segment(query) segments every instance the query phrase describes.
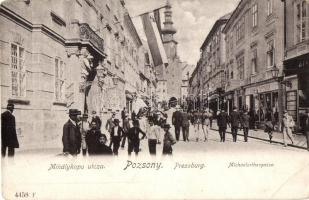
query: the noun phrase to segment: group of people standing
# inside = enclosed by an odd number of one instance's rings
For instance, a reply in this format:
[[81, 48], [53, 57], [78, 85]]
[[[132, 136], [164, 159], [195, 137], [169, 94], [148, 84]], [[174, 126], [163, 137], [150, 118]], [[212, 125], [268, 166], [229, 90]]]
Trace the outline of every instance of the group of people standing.
[[196, 142], [200, 141], [201, 139], [200, 133], [202, 132], [203, 134], [203, 138], [205, 142], [208, 140], [209, 131], [211, 127], [212, 123], [213, 116], [212, 112], [208, 109], [206, 109], [200, 112], [196, 110], [195, 110], [190, 113], [181, 110], [179, 106], [176, 106], [176, 110], [177, 111], [173, 112], [172, 119], [172, 124], [174, 125], [175, 129], [175, 136], [177, 141], [179, 141], [180, 137], [180, 132], [182, 129], [183, 141], [188, 142], [190, 141], [189, 136], [190, 125], [191, 123], [194, 127], [194, 135], [193, 137]]
[[[153, 115], [143, 116], [135, 116], [135, 119], [131, 121], [128, 117], [128, 114], [125, 109], [121, 112], [122, 124], [121, 124], [119, 119], [116, 118], [116, 114], [112, 113], [111, 117], [106, 121], [105, 128], [109, 135], [109, 145], [106, 145], [107, 141], [107, 136], [101, 132], [101, 120], [94, 111], [92, 117], [89, 122], [82, 118], [78, 118], [80, 111], [73, 109], [69, 110], [69, 119], [65, 124], [63, 130], [63, 135], [62, 139], [63, 143], [63, 152], [65, 155], [69, 154], [73, 156], [79, 154], [81, 149], [84, 156], [88, 151], [88, 155], [118, 155], [120, 147], [124, 149], [127, 140], [128, 141], [127, 148], [129, 157], [134, 152], [136, 156], [141, 149], [140, 146], [140, 141], [148, 137], [148, 146], [150, 155], [156, 155], [156, 148], [157, 144], [161, 144], [160, 135], [161, 130], [164, 129], [163, 150], [163, 154], [172, 155], [172, 146], [176, 143], [169, 131], [170, 125], [166, 123], [167, 116], [158, 118]], [[145, 130], [142, 130], [140, 124], [141, 118], [147, 118]], [[89, 125], [89, 130], [85, 127], [88, 122]]]

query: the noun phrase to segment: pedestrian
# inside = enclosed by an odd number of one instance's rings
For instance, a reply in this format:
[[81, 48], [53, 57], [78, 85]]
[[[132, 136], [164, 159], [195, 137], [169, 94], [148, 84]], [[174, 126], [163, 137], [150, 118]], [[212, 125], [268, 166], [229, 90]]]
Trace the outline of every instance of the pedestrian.
[[125, 113], [125, 115], [123, 121], [123, 128], [122, 126], [124, 133], [122, 141], [121, 148], [124, 148], [128, 132], [130, 128], [130, 123], [128, 117], [128, 113]]
[[233, 138], [233, 142], [237, 142], [237, 132], [239, 127], [240, 121], [240, 116], [239, 112], [238, 112], [236, 107], [234, 105], [233, 110], [230, 115], [229, 118], [231, 126], [231, 130]]
[[15, 154], [15, 148], [19, 148], [19, 143], [17, 137], [16, 130], [16, 126], [15, 117], [13, 114], [14, 108], [14, 104], [10, 103], [8, 103], [7, 106], [7, 110], [1, 114], [1, 146], [1, 151], [2, 157], [5, 157], [6, 155], [6, 151], [8, 148], [8, 157], [13, 157]]
[[209, 112], [210, 110], [210, 119], [209, 117], [210, 123], [210, 129], [212, 129], [213, 118], [214, 116], [213, 117], [213, 112], [210, 108]]
[[149, 125], [147, 127], [147, 132], [146, 130], [148, 140], [148, 144], [150, 155], [156, 155], [156, 145], [159, 144], [160, 144], [160, 127], [155, 125], [152, 119], [153, 118], [148, 118], [149, 122]]
[[182, 115], [180, 111], [179, 110], [180, 108], [177, 104], [176, 109], [176, 110], [177, 111], [173, 112], [172, 117], [172, 124], [174, 125], [175, 131], [175, 137], [178, 142], [179, 140], [180, 134], [180, 130], [182, 122]]
[[173, 149], [172, 150], [172, 145], [176, 144], [176, 142], [171, 133], [169, 132], [170, 126], [169, 124], [165, 124], [163, 130], [164, 128], [165, 135], [164, 133], [163, 146], [163, 155], [172, 155]]
[[106, 123], [105, 128], [108, 132], [110, 135], [110, 142], [109, 146], [111, 149], [112, 145], [111, 132], [113, 127], [115, 126], [114, 121], [115, 117], [115, 113], [112, 113], [112, 114], [111, 118], [108, 119]]
[[98, 145], [96, 149], [96, 155], [113, 155], [112, 149], [110, 147], [106, 145], [107, 139], [106, 135], [105, 134], [101, 134], [100, 136]]
[[90, 125], [90, 130], [87, 131], [85, 139], [88, 149], [88, 154], [89, 156], [97, 154], [97, 148], [101, 134], [100, 130], [97, 129], [97, 123], [96, 121], [92, 121]]
[[102, 122], [99, 116], [97, 116], [96, 111], [92, 111], [92, 115], [91, 122], [94, 121], [96, 122], [97, 128], [98, 129], [100, 130], [101, 128]]
[[[121, 116], [122, 122], [123, 123], [126, 115], [127, 111], [126, 112], [126, 108], [125, 106], [121, 112]], [[123, 124], [121, 125], [124, 126]]]
[[244, 136], [244, 141], [246, 142], [248, 141], [248, 137], [250, 124], [250, 116], [248, 111], [244, 111], [246, 112], [243, 112], [242, 119], [242, 124]]
[[124, 134], [124, 132], [122, 128], [120, 127], [119, 123], [120, 123], [119, 119], [114, 119], [114, 126], [111, 131], [111, 138], [113, 145], [113, 151], [114, 155], [118, 156], [118, 152], [120, 145], [121, 140]]
[[267, 109], [265, 116], [265, 132], [268, 133], [269, 137], [270, 144], [271, 142], [272, 144], [272, 139], [273, 135], [272, 137], [274, 127], [272, 121], [273, 121], [272, 118], [272, 114], [271, 109]]
[[182, 114], [182, 130], [183, 140], [189, 142], [189, 132], [190, 124], [189, 120], [190, 118], [190, 114], [187, 112], [183, 111]]
[[306, 119], [304, 129], [305, 129], [305, 133], [307, 141], [307, 149], [309, 152], [309, 108], [307, 108], [306, 111]]
[[63, 151], [64, 155], [68, 155], [69, 154], [73, 156], [75, 156], [79, 154], [80, 153], [81, 145], [81, 134], [80, 129], [77, 123], [77, 116], [82, 114], [81, 113], [79, 110], [75, 109], [70, 109], [69, 112], [69, 120], [64, 124], [63, 129], [63, 134], [62, 138], [63, 146]]
[[199, 135], [201, 122], [201, 118], [200, 113], [196, 110], [195, 110], [192, 117], [193, 118], [192, 122], [193, 121], [194, 130], [196, 141], [197, 143], [199, 140]]
[[141, 139], [144, 139], [146, 136], [145, 132], [140, 129], [139, 126], [139, 122], [140, 121], [137, 120], [133, 121], [133, 127], [129, 129], [128, 134], [128, 155], [130, 156], [132, 152], [133, 151], [134, 151], [136, 156], [138, 155], [140, 143], [140, 137], [139, 138], [140, 133], [142, 134], [142, 138]]
[[221, 111], [217, 117], [217, 124], [219, 129], [220, 141], [221, 142], [225, 142], [225, 137], [227, 126], [229, 122], [229, 117], [227, 113], [226, 113], [224, 109], [221, 109]]
[[292, 143], [293, 145], [294, 143], [294, 139], [292, 133], [292, 129], [295, 125], [295, 123], [292, 117], [293, 116], [290, 116], [288, 112], [287, 111], [287, 110], [284, 111], [283, 120], [283, 140], [285, 148], [287, 146], [287, 142], [286, 140], [287, 136], [289, 137]]
[[210, 114], [209, 109], [205, 109], [203, 113], [202, 114], [202, 128], [204, 135], [205, 139], [203, 140], [206, 141], [208, 140], [209, 131], [210, 127], [210, 122], [211, 112]]

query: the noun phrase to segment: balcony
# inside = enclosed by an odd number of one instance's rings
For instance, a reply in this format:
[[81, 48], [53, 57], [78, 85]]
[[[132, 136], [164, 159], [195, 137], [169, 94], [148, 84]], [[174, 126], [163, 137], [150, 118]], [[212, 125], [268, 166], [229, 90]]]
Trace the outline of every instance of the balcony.
[[69, 39], [66, 42], [66, 46], [88, 46], [90, 47], [100, 54], [105, 57], [106, 56], [104, 52], [104, 40], [98, 35], [96, 33], [87, 23], [80, 23], [77, 21], [73, 21], [71, 27]]
[[286, 60], [292, 58], [308, 53], [309, 53], [309, 39], [306, 40], [301, 42], [291, 47], [286, 50], [286, 58], [285, 58]]

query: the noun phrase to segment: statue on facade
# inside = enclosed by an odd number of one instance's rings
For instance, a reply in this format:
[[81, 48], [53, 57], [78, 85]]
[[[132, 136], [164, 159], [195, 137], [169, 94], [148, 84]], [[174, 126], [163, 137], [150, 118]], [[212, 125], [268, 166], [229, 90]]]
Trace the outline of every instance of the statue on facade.
[[82, 83], [86, 83], [88, 79], [90, 73], [93, 69], [94, 68], [93, 63], [93, 57], [92, 55], [88, 53], [89, 54], [84, 55], [83, 59], [82, 57], [81, 70], [81, 79], [82, 79], [81, 81]]

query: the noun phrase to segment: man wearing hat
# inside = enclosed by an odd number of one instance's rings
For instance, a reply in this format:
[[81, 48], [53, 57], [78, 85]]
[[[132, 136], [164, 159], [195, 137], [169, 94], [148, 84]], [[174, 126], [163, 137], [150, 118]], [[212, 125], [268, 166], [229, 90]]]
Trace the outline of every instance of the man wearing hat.
[[128, 114], [127, 111], [124, 115], [123, 122], [123, 128], [124, 134], [121, 145], [121, 148], [124, 148], [128, 132], [130, 128], [130, 123], [128, 118]]
[[163, 155], [172, 155], [172, 151], [173, 151], [172, 147], [176, 142], [172, 135], [169, 131], [170, 127], [171, 128], [169, 124], [165, 124], [163, 127], [165, 134], [164, 133], [163, 146]]
[[237, 133], [239, 126], [239, 125], [241, 122], [241, 118], [239, 112], [238, 112], [236, 107], [234, 106], [232, 111], [229, 117], [231, 126], [231, 130], [233, 138], [233, 142], [236, 142], [237, 140]]
[[309, 108], [307, 108], [306, 111], [306, 116], [305, 129], [305, 133], [307, 141], [307, 149], [309, 152]]
[[[140, 144], [140, 140], [143, 139], [146, 137], [146, 133], [139, 128], [139, 122], [138, 120], [134, 120], [133, 123], [133, 127], [129, 129], [127, 137], [128, 137], [128, 155], [130, 156], [133, 151], [134, 151], [136, 156], [138, 155], [139, 151]], [[140, 139], [140, 133], [142, 134], [142, 138]]]
[[177, 111], [173, 112], [172, 117], [172, 124], [174, 125], [175, 129], [175, 136], [177, 141], [179, 141], [180, 134], [180, 130], [182, 123], [182, 114], [181, 114], [179, 105], [176, 106], [176, 110]]
[[223, 107], [221, 110], [221, 111], [217, 117], [217, 124], [219, 129], [220, 141], [221, 142], [225, 142], [225, 140], [226, 130], [229, 123], [229, 117], [227, 113], [225, 111]]
[[80, 129], [77, 123], [78, 115], [81, 115], [81, 112], [76, 109], [70, 109], [69, 112], [69, 120], [64, 124], [63, 129], [63, 135], [62, 139], [63, 145], [63, 151], [65, 155], [68, 154], [75, 156], [80, 153], [81, 145], [81, 136]]
[[6, 155], [6, 150], [8, 147], [8, 155], [9, 157], [13, 157], [15, 153], [15, 148], [19, 148], [19, 143], [17, 137], [16, 131], [15, 116], [12, 114], [14, 110], [14, 104], [9, 103], [7, 106], [7, 111], [3, 112], [1, 115], [1, 131], [2, 147], [1, 149], [2, 157], [5, 157]]

